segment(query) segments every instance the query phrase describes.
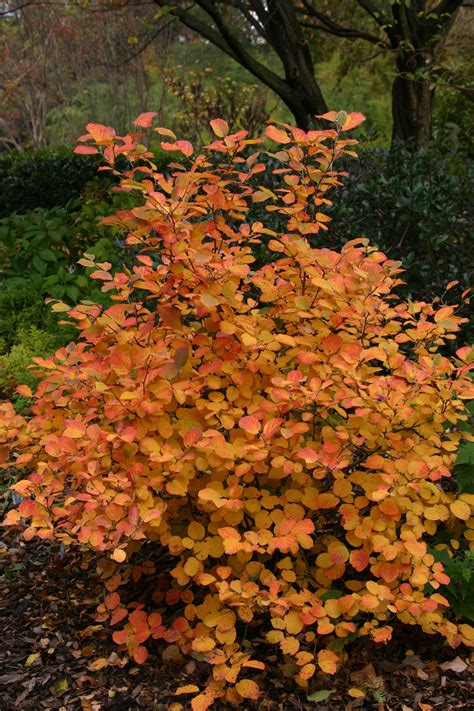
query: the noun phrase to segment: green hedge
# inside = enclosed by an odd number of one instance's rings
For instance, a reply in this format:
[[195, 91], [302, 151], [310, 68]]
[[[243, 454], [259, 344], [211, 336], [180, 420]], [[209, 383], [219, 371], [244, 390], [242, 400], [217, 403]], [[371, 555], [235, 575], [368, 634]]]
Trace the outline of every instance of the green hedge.
[[389, 150], [362, 151], [359, 159], [350, 161], [347, 166], [349, 174], [343, 190], [333, 191], [334, 206], [331, 211], [332, 221], [328, 235], [330, 245], [338, 246], [350, 239], [364, 237], [395, 260], [401, 260], [406, 273], [402, 277], [407, 283], [402, 290], [407, 297], [426, 299], [441, 296], [448, 282], [458, 280], [464, 290], [472, 284], [474, 268], [474, 161], [466, 159], [465, 154], [428, 146], [414, 152], [400, 144]]
[[[22, 152], [12, 151], [0, 153], [0, 218], [6, 217], [15, 212], [26, 213], [37, 208], [51, 208], [65, 205], [71, 200], [86, 195], [98, 199], [104, 199], [114, 181], [108, 172], [97, 172], [102, 160], [100, 155], [76, 155], [71, 148], [60, 147], [55, 149], [30, 150]], [[173, 155], [159, 150], [155, 155], [156, 164], [164, 169], [169, 161], [173, 159]]]
[[[36, 208], [48, 208], [66, 204], [69, 200], [79, 197], [86, 184], [96, 178], [99, 162], [96, 156], [83, 156], [75, 154], [69, 147], [20, 152], [10, 151], [0, 155], [0, 217], [5, 217], [14, 212], [24, 213]], [[103, 182], [108, 181], [104, 174]]]

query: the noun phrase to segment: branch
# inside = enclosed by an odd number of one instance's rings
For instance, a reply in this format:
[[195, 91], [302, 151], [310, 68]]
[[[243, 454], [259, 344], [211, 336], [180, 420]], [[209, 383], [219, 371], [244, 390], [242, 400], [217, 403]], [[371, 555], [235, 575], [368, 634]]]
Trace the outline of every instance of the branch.
[[392, 21], [388, 16], [384, 15], [376, 4], [370, 0], [357, 0], [358, 4], [370, 15], [386, 34], [393, 48], [397, 46], [397, 36], [392, 25]]
[[336, 36], [348, 38], [360, 38], [377, 45], [384, 44], [380, 37], [356, 28], [349, 28], [337, 22], [324, 13], [318, 10], [310, 4], [309, 0], [302, 0], [305, 9], [296, 9], [299, 14], [306, 14], [319, 20], [325, 26], [317, 25], [307, 25]]
[[[288, 96], [289, 88], [283, 79], [260, 62], [247, 50], [245, 46], [229, 28], [217, 7], [212, 0], [196, 0], [196, 4], [209, 15], [214, 22], [217, 30], [191, 12], [191, 8], [187, 9], [177, 6], [172, 7], [170, 12], [183, 22], [186, 26], [200, 34], [240, 64], [256, 77], [276, 92], [280, 97]], [[167, 0], [155, 0], [155, 3], [163, 7], [167, 6]]]
[[386, 26], [391, 24], [390, 20], [387, 16], [383, 15], [380, 9], [370, 0], [357, 0], [358, 4], [369, 14], [384, 30]]
[[447, 21], [463, 4], [463, 0], [443, 0], [430, 12], [437, 14], [440, 20]]
[[113, 64], [104, 63], [100, 63], [99, 65], [107, 68], [118, 68], [132, 61], [144, 51], [159, 35], [159, 34], [176, 21], [177, 18], [173, 16], [169, 21], [158, 27], [142, 45], [133, 53], [120, 62]]

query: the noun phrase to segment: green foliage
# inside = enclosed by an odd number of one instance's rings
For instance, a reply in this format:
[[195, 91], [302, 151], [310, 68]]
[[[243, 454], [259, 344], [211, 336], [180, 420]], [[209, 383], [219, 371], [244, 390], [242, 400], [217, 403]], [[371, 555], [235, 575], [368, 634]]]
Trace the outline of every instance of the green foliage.
[[[96, 155], [77, 155], [69, 148], [59, 147], [54, 149], [30, 150], [22, 152], [10, 151], [0, 155], [0, 218], [10, 217], [12, 213], [27, 213], [38, 208], [48, 209], [67, 206], [67, 210], [78, 208], [80, 197], [83, 207], [90, 200], [95, 202], [107, 200], [115, 180], [106, 172], [98, 172], [100, 161]], [[169, 163], [169, 155], [158, 149], [155, 154], [156, 163], [162, 170]]]
[[414, 154], [405, 146], [398, 144], [391, 150], [375, 150], [362, 153], [358, 165], [352, 162], [345, 189], [336, 197], [331, 213], [333, 220], [329, 231], [331, 246], [343, 244], [354, 235], [365, 237], [394, 259], [402, 261], [406, 285], [403, 290], [405, 297], [427, 299], [442, 295], [448, 282], [458, 279], [461, 288], [468, 288], [472, 282], [474, 264], [472, 245], [474, 230], [474, 211], [471, 198], [474, 190], [474, 164], [468, 162], [458, 153], [453, 154], [433, 147], [424, 147]]
[[46, 305], [38, 292], [27, 284], [27, 280], [22, 278], [10, 279], [8, 286], [4, 284], [0, 291], [0, 354], [5, 354], [17, 341], [19, 332], [32, 325], [53, 331], [57, 326], [57, 319]]
[[317, 64], [316, 71], [326, 102], [330, 108], [343, 105], [354, 111], [363, 107], [363, 112], [366, 116], [366, 121], [359, 131], [365, 146], [386, 147], [390, 145], [392, 128], [391, 107], [391, 58], [386, 54], [380, 55], [370, 62], [363, 61], [370, 51], [365, 45], [353, 45], [340, 49], [327, 48], [323, 60]]
[[454, 471], [459, 491], [474, 494], [474, 401], [470, 401], [467, 405], [470, 417], [464, 428], [472, 437], [472, 441], [464, 441], [459, 448], [458, 455], [454, 467]]
[[463, 548], [456, 557], [450, 557], [446, 550], [435, 550], [431, 551], [435, 556], [435, 558], [443, 564], [446, 573], [452, 581], [449, 584], [440, 588], [440, 592], [449, 600], [450, 606], [459, 617], [463, 617], [474, 622], [474, 552]]
[[0, 279], [6, 289], [13, 287], [34, 292], [41, 298], [52, 297], [75, 303], [80, 300], [100, 297], [100, 290], [86, 279], [84, 269], [76, 264], [86, 251], [92, 252], [100, 261], [116, 261], [121, 255], [113, 236], [97, 222], [120, 204], [121, 195], [112, 202], [93, 202], [81, 204], [78, 200], [70, 201], [66, 206], [49, 209], [37, 209], [22, 215], [14, 214], [0, 220]]
[[471, 160], [474, 159], [474, 102], [464, 96], [461, 92], [453, 90], [449, 91], [439, 92], [435, 95], [436, 107], [434, 114], [434, 135], [437, 143], [440, 147], [463, 146]]
[[44, 357], [53, 353], [59, 348], [65, 345], [71, 340], [75, 333], [74, 329], [68, 328], [58, 328], [54, 330], [42, 330], [36, 326], [21, 326], [16, 333], [16, 342], [7, 353], [0, 355], [0, 398], [13, 397], [17, 410], [22, 411], [28, 406], [29, 402], [26, 398], [14, 394], [14, 390], [17, 385], [23, 384], [33, 387], [37, 381], [35, 376], [29, 368], [34, 357]]
[[177, 135], [186, 135], [190, 141], [204, 143], [211, 140], [210, 121], [219, 116], [232, 116], [233, 124], [236, 130], [241, 129], [247, 130], [251, 136], [256, 135], [270, 118], [269, 103], [265, 94], [257, 84], [248, 84], [215, 71], [209, 67], [185, 73], [176, 71], [176, 66], [165, 74], [167, 87], [171, 95], [177, 101], [177, 109], [173, 112], [172, 128]]
[[[97, 176], [98, 162], [96, 156], [77, 156], [70, 148], [60, 147], [55, 149], [31, 150], [23, 152], [10, 151], [0, 155], [0, 217], [5, 217], [16, 211], [22, 213], [38, 208], [49, 208], [59, 205], [65, 205], [69, 200], [79, 197], [85, 185]], [[110, 180], [104, 176], [103, 181]]]
[[[99, 225], [97, 220], [126, 203], [127, 196], [118, 195], [107, 202], [91, 202], [69, 201], [65, 206], [48, 209], [38, 208], [25, 214], [14, 214], [0, 220], [0, 399], [12, 395], [16, 386], [21, 384], [32, 385], [36, 379], [28, 368], [33, 357], [48, 355], [75, 338], [77, 334], [76, 328], [57, 326], [63, 315], [52, 312], [46, 299], [54, 298], [74, 304], [86, 299], [104, 304], [108, 303], [107, 295], [102, 293], [98, 283], [86, 277], [91, 270], [76, 263], [85, 252], [93, 254], [98, 262], [107, 261], [117, 266], [123, 264], [124, 254], [119, 235]], [[14, 403], [18, 410], [28, 405], [27, 400], [18, 397]]]

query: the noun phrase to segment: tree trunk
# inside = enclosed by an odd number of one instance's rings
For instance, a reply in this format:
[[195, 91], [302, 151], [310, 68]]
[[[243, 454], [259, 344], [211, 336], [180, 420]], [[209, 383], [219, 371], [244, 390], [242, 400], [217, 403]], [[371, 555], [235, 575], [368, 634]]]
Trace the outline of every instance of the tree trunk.
[[264, 24], [270, 43], [282, 62], [285, 74], [284, 91], [277, 92], [294, 115], [297, 125], [304, 130], [318, 127], [319, 123], [315, 116], [326, 113], [328, 109], [321, 90], [315, 77], [313, 60], [310, 49], [303, 35], [301, 26], [292, 0], [269, 0], [267, 17]]
[[415, 80], [412, 77], [413, 69], [407, 70], [407, 66], [413, 65], [412, 61], [397, 61], [398, 74], [392, 85], [392, 113], [393, 123], [392, 140], [411, 141], [418, 147], [432, 140], [432, 117], [434, 90], [430, 87], [428, 78], [421, 76]]
[[[318, 85], [314, 78], [297, 68], [291, 82], [287, 80], [288, 90], [280, 94], [281, 98], [291, 111], [296, 121], [296, 125], [306, 131], [323, 126], [321, 122], [314, 117], [326, 113], [328, 109]], [[329, 127], [325, 123], [324, 128]]]

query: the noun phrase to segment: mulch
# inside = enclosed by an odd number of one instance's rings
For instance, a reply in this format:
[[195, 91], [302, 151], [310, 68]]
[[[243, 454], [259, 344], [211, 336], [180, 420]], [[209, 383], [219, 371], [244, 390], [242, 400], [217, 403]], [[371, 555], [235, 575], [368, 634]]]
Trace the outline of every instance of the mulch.
[[[116, 648], [108, 632], [94, 621], [94, 611], [102, 593], [101, 586], [87, 566], [81, 553], [68, 551], [64, 559], [60, 558], [57, 545], [37, 540], [25, 543], [16, 531], [5, 531], [0, 548], [0, 711], [39, 711], [45, 710], [74, 711], [153, 711], [189, 709], [189, 697], [172, 695], [177, 686], [192, 683], [204, 687], [206, 670], [194, 662], [165, 665], [159, 657], [151, 655], [145, 666], [138, 666]], [[349, 651], [348, 664], [334, 677], [322, 674], [313, 678], [309, 691], [299, 689], [276, 666], [272, 657], [268, 658], [267, 670], [254, 677], [265, 692], [259, 702], [245, 703], [244, 710], [281, 711], [316, 709], [323, 711], [351, 711], [355, 709], [376, 709], [380, 711], [450, 711], [454, 709], [474, 710], [473, 657], [466, 648], [452, 649], [443, 645], [440, 638], [422, 634], [415, 628], [400, 626], [389, 645], [368, 645], [367, 641], [358, 641]], [[96, 670], [93, 662], [105, 658], [108, 666]], [[228, 709], [224, 704], [216, 704], [213, 709]], [[362, 691], [365, 698], [354, 698]]]

